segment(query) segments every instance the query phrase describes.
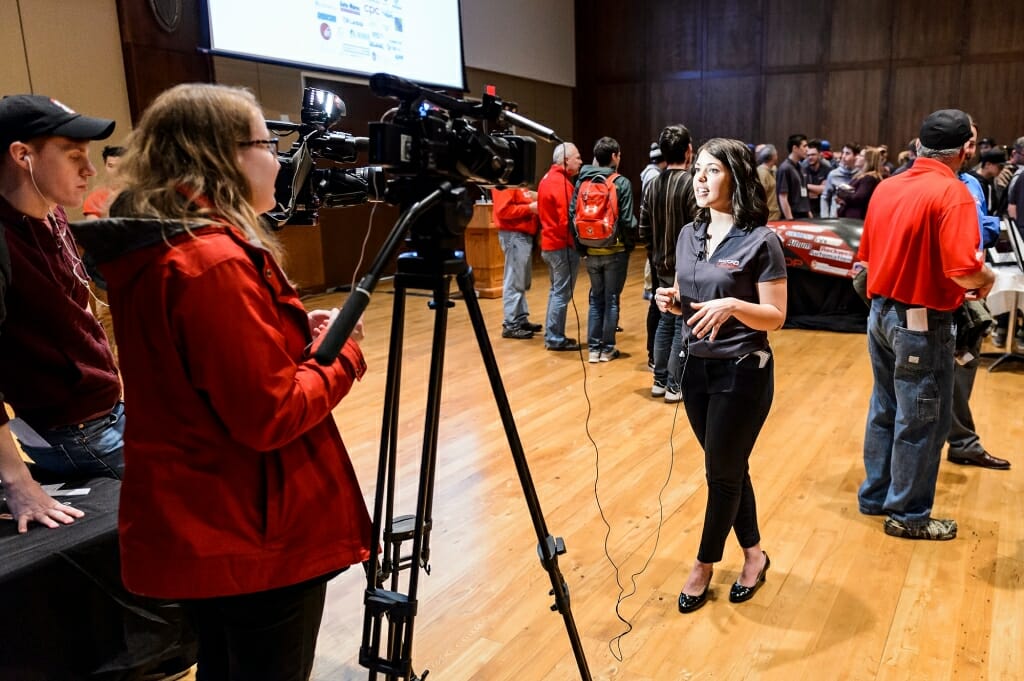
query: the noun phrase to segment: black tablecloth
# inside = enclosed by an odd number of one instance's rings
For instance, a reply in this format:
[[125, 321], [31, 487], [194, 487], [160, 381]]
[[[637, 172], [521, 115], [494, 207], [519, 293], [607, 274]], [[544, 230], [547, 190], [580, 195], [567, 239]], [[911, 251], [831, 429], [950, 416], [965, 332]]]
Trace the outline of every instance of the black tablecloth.
[[866, 332], [868, 309], [852, 288], [855, 261], [864, 221], [848, 219], [800, 219], [769, 222], [768, 226], [780, 237], [786, 259], [789, 278], [786, 328], [816, 329], [846, 332]]
[[[179, 605], [136, 597], [126, 591], [121, 583], [117, 535], [117, 510], [120, 482], [108, 479], [94, 479], [65, 487], [90, 487], [90, 494], [66, 499], [87, 514], [71, 525], [52, 530], [35, 524], [26, 535], [18, 535], [15, 523], [0, 520], [0, 679], [23, 681], [133, 680], [153, 671], [187, 667], [195, 661], [195, 641]], [[7, 512], [1, 503], [0, 512]]]

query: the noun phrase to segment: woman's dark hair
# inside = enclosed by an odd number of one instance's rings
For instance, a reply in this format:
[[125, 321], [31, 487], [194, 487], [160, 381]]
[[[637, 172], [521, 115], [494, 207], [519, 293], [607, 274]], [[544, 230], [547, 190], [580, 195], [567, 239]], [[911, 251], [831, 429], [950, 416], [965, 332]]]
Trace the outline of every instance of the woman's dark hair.
[[[732, 212], [735, 226], [745, 232], [766, 224], [769, 214], [765, 190], [758, 178], [753, 154], [747, 145], [737, 139], [713, 138], [701, 146], [697, 153], [706, 152], [721, 162], [729, 172], [732, 184]], [[703, 208], [698, 211], [697, 221], [708, 224], [710, 220], [709, 209]]]

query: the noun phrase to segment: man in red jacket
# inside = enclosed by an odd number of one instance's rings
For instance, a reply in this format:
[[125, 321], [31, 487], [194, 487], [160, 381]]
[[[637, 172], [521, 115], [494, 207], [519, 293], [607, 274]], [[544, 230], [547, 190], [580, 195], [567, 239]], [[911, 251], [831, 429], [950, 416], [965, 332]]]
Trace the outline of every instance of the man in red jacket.
[[493, 218], [498, 228], [499, 242], [505, 257], [503, 284], [503, 308], [504, 314], [502, 338], [528, 339], [541, 330], [541, 325], [530, 323], [526, 292], [531, 286], [533, 236], [537, 233], [537, 194], [524, 187], [492, 188]]
[[577, 339], [565, 337], [565, 324], [567, 305], [572, 296], [579, 264], [579, 257], [569, 223], [569, 205], [574, 189], [574, 180], [582, 164], [582, 159], [576, 146], [571, 143], [556, 145], [553, 155], [553, 164], [538, 185], [538, 210], [541, 226], [541, 256], [548, 265], [551, 282], [547, 308], [545, 336], [545, 348], [554, 351], [575, 351], [579, 349]]

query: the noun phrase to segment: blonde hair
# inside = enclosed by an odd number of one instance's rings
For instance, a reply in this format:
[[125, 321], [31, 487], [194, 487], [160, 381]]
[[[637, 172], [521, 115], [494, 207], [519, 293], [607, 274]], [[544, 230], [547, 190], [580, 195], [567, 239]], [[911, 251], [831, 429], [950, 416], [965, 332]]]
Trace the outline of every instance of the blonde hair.
[[878, 147], [865, 146], [862, 151], [864, 155], [864, 166], [858, 176], [871, 175], [875, 177], [879, 180], [883, 179], [881, 171], [883, 160], [882, 148]]
[[249, 182], [238, 160], [238, 143], [250, 139], [252, 117], [263, 115], [255, 97], [245, 89], [220, 85], [195, 83], [175, 86], [160, 94], [147, 109], [128, 141], [128, 149], [119, 168], [124, 190], [116, 201], [115, 212], [123, 216], [174, 219], [193, 225], [225, 221], [237, 227], [280, 259], [281, 248], [251, 205], [252, 194]]

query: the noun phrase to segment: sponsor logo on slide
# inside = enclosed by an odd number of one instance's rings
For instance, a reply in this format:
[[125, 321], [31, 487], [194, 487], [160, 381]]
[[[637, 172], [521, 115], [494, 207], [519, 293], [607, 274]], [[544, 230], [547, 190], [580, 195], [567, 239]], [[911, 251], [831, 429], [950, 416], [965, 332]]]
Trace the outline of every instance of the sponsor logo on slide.
[[328, 23], [325, 22], [320, 24], [320, 33], [321, 37], [325, 40], [330, 40], [332, 36], [332, 29]]
[[369, 56], [369, 50], [366, 46], [362, 45], [345, 44], [342, 48], [342, 53], [354, 57], [365, 57]]
[[339, 10], [344, 13], [354, 14], [357, 15], [361, 15], [362, 11], [359, 5], [353, 2], [346, 2], [343, 0], [339, 3]]

